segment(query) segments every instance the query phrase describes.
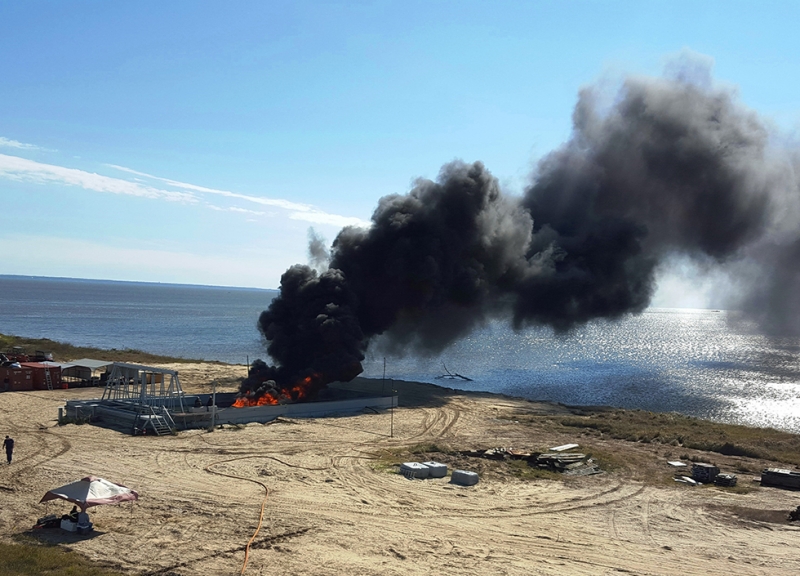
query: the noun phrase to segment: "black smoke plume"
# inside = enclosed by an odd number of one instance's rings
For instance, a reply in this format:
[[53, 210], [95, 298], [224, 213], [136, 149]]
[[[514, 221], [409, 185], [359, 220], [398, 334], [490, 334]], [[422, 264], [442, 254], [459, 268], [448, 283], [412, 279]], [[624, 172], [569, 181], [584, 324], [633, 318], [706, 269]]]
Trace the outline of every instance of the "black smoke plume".
[[534, 239], [527, 255], [541, 254], [548, 249], [556, 251], [548, 274], [531, 277], [520, 286], [515, 315], [516, 323], [532, 321], [566, 329], [594, 318], [615, 318], [644, 310], [653, 292], [655, 268], [668, 253], [681, 252], [722, 263], [736, 257], [740, 250], [763, 236], [770, 223], [771, 172], [766, 157], [767, 133], [754, 114], [738, 106], [727, 92], [709, 92], [689, 83], [660, 80], [628, 80], [616, 104], [606, 116], [598, 114], [593, 93], [587, 90], [581, 94], [573, 116], [574, 136], [565, 146], [542, 159], [534, 182], [526, 192], [522, 203], [534, 217]]
[[287, 385], [310, 373], [321, 374], [320, 384], [357, 375], [370, 339], [381, 334], [395, 347], [425, 353], [438, 352], [491, 317], [506, 316], [517, 329], [530, 324], [547, 325], [562, 333], [594, 319], [616, 319], [645, 310], [653, 294], [657, 269], [670, 255], [681, 254], [738, 273], [740, 307], [765, 328], [798, 332], [800, 273], [797, 163], [781, 158], [759, 116], [738, 104], [732, 92], [693, 82], [679, 75], [676, 80], [631, 78], [625, 82], [611, 107], [604, 110], [594, 90], [581, 91], [573, 116], [573, 135], [567, 143], [542, 159], [522, 197], [503, 195], [496, 179], [479, 163], [453, 162], [443, 167], [436, 181], [419, 180], [409, 193], [381, 198], [369, 229], [344, 228], [333, 242], [327, 271], [320, 273], [306, 266], [293, 266], [282, 277], [280, 294], [260, 317], [259, 326], [277, 367], [271, 375]]
[[274, 381], [278, 390], [286, 392], [304, 381], [308, 383], [305, 395], [312, 396], [318, 388], [332, 381], [350, 381], [361, 372], [367, 341], [358, 323], [356, 312], [357, 301], [354, 292], [349, 288], [341, 271], [329, 269], [321, 273], [307, 266], [295, 265], [281, 275], [281, 293], [260, 316], [258, 326], [268, 344], [267, 352], [278, 362], [277, 366], [268, 366], [258, 359], [251, 367], [249, 376], [241, 386], [241, 393], [254, 392], [267, 381]]

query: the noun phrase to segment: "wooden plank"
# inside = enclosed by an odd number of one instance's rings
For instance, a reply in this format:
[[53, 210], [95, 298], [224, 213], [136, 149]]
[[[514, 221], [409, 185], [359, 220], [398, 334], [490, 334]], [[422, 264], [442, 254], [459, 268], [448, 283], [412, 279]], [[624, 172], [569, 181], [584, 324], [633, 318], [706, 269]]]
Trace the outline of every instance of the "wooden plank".
[[572, 443], [573, 444], [567, 444], [555, 447], [549, 448], [550, 451], [555, 452], [559, 452], [571, 449], [576, 448], [580, 445], [576, 444]]

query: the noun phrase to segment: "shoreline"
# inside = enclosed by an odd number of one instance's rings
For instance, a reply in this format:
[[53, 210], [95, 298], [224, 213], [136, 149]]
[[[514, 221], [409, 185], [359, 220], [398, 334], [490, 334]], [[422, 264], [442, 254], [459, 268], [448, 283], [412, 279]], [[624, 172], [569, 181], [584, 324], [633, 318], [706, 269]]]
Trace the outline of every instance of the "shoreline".
[[[170, 366], [179, 372], [187, 366], [200, 364], [226, 366], [239, 371], [247, 369], [247, 365], [213, 360], [203, 360], [159, 355], [132, 349], [107, 349], [75, 346], [71, 344], [47, 339], [34, 339], [0, 333], [0, 350], [19, 345], [31, 350], [45, 349], [69, 360], [85, 357], [92, 357], [99, 360], [127, 362], [159, 366]], [[799, 436], [800, 431], [770, 427], [764, 427], [745, 424], [740, 424], [685, 414], [677, 411], [664, 412], [610, 405], [576, 405], [548, 400], [534, 399], [506, 394], [501, 392], [466, 390], [429, 382], [411, 381], [399, 379], [385, 379], [385, 381], [434, 387], [457, 394], [494, 395], [514, 400], [553, 404], [572, 410], [587, 412], [616, 411], [645, 411], [660, 414], [677, 414], [685, 418], [716, 424], [722, 426], [731, 426], [759, 430], [771, 430]], [[379, 382], [385, 382], [382, 378], [358, 376], [357, 379]]]

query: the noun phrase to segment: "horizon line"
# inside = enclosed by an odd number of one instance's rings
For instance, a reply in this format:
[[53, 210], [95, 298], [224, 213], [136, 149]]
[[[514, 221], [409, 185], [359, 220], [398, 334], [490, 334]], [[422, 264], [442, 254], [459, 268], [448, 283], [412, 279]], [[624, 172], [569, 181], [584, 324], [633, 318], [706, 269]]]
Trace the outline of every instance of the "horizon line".
[[0, 279], [30, 279], [53, 280], [66, 280], [84, 282], [128, 283], [129, 284], [141, 284], [165, 286], [209, 288], [219, 288], [249, 290], [271, 291], [278, 292], [279, 288], [266, 288], [247, 286], [224, 285], [202, 284], [172, 282], [150, 281], [127, 280], [96, 278], [89, 278], [58, 276], [45, 276], [33, 274], [10, 274], [0, 273]]

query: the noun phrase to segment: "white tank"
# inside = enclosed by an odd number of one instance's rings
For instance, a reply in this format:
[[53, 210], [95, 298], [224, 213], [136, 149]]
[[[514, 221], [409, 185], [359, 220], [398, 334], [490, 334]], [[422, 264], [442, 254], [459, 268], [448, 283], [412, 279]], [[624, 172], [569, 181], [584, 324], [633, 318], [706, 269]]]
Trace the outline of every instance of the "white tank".
[[477, 473], [463, 470], [454, 470], [451, 477], [451, 482], [462, 485], [466, 486], [470, 486], [474, 485], [478, 483], [479, 478]]
[[442, 478], [446, 476], [448, 470], [447, 465], [433, 461], [423, 462], [423, 464], [429, 468], [429, 478]]
[[401, 463], [400, 471], [404, 476], [411, 479], [415, 478], [420, 479], [428, 478], [430, 470], [426, 465], [418, 462], [407, 462], [402, 464]]

